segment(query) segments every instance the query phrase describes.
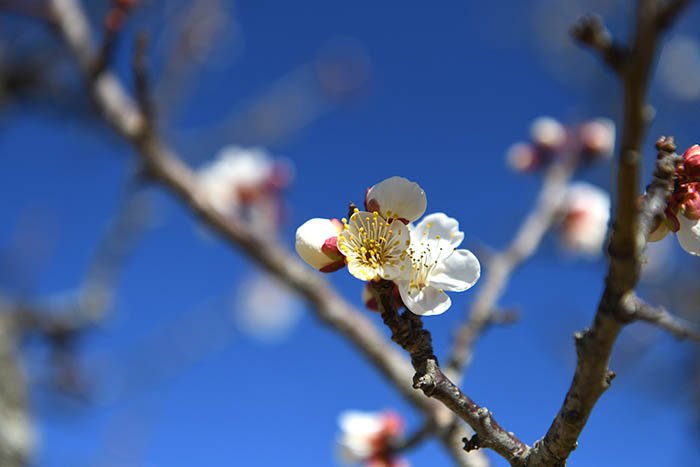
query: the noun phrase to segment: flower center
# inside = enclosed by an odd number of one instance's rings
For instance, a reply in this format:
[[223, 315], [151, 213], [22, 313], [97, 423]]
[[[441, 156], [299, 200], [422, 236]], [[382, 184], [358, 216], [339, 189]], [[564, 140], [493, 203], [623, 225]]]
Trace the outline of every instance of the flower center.
[[438, 265], [444, 253], [443, 241], [439, 234], [430, 239], [430, 231], [432, 224], [428, 223], [419, 240], [412, 245], [409, 249], [412, 265], [412, 274], [409, 286], [409, 291], [415, 293], [420, 291], [430, 284], [430, 276]]
[[392, 227], [393, 219], [387, 220], [380, 216], [378, 212], [368, 213], [355, 212], [348, 223], [347, 219], [342, 220], [344, 227], [338, 238], [339, 242], [339, 248], [344, 255], [353, 259], [368, 268], [377, 269], [386, 264], [397, 265], [400, 259], [405, 258], [406, 251], [398, 248], [401, 242], [397, 232]]

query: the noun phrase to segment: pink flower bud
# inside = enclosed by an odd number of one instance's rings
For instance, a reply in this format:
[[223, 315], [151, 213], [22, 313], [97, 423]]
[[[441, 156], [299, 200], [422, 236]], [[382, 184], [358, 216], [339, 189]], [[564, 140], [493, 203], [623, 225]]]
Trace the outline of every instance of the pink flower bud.
[[693, 220], [700, 220], [700, 195], [699, 191], [700, 187], [700, 183], [696, 182], [685, 185], [685, 189], [686, 191], [683, 197], [683, 201], [680, 206], [683, 214], [686, 218]]
[[579, 139], [583, 149], [586, 154], [594, 158], [602, 158], [607, 159], [613, 155], [615, 143], [615, 125], [612, 120], [604, 118], [599, 118], [587, 122], [580, 126], [578, 133]]
[[296, 239], [295, 248], [300, 257], [311, 266], [320, 271], [325, 272], [332, 272], [342, 268], [345, 264], [344, 256], [340, 252], [337, 247], [337, 235], [342, 229], [342, 224], [336, 219], [329, 219], [315, 218], [307, 221], [298, 228], [296, 232]]
[[686, 150], [682, 157], [682, 164], [681, 172], [683, 176], [695, 180], [700, 180], [700, 146], [696, 144]]
[[536, 170], [540, 165], [540, 158], [536, 150], [531, 144], [521, 142], [511, 145], [506, 154], [507, 165], [516, 172], [528, 172]]
[[531, 140], [536, 146], [549, 151], [555, 151], [562, 148], [566, 141], [567, 133], [565, 127], [557, 120], [547, 116], [543, 116], [535, 119], [532, 123], [530, 129]]

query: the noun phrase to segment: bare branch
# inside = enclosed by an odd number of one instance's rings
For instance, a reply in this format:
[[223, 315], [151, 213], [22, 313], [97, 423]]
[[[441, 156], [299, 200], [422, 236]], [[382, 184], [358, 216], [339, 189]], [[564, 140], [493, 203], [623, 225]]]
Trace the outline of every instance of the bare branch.
[[602, 19], [596, 15], [589, 15], [580, 19], [574, 26], [571, 31], [573, 37], [583, 44], [597, 51], [601, 56], [607, 65], [620, 74], [626, 59], [627, 51], [621, 46], [613, 41], [612, 35], [604, 25]]
[[472, 356], [474, 343], [487, 327], [494, 322], [494, 315], [498, 306], [498, 301], [503, 293], [514, 270], [534, 254], [560, 209], [566, 185], [573, 172], [573, 162], [554, 163], [547, 171], [536, 204], [519, 229], [511, 243], [505, 251], [496, 254], [488, 262], [485, 268], [488, 273], [468, 314], [465, 323], [456, 331], [453, 346], [446, 368], [446, 373], [451, 379], [458, 381]]
[[630, 297], [627, 303], [630, 320], [640, 321], [644, 321], [654, 325], [670, 333], [679, 339], [688, 339], [696, 342], [700, 342], [700, 330], [697, 325], [693, 325], [673, 315], [662, 307], [655, 307], [645, 302], [637, 297]]
[[626, 305], [639, 280], [641, 255], [645, 243], [638, 206], [640, 162], [641, 149], [647, 125], [646, 96], [660, 33], [659, 16], [662, 12], [657, 0], [640, 0], [638, 4], [635, 33], [629, 56], [620, 74], [623, 86], [623, 111], [622, 139], [618, 164], [616, 217], [609, 248], [610, 262], [603, 294], [591, 328], [576, 334], [577, 365], [574, 377], [563, 404], [544, 438], [536, 443], [529, 454], [528, 466], [563, 466], [571, 452], [576, 448], [578, 439], [597, 400], [609, 386], [615, 374], [607, 368], [613, 346], [626, 321]]
[[[139, 105], [131, 99], [115, 76], [107, 71], [93, 80], [89, 80], [92, 59], [94, 55], [89, 27], [79, 4], [74, 0], [50, 0], [50, 6], [59, 32], [87, 80], [93, 100], [107, 122], [135, 148], [151, 177], [163, 185], [198, 217], [224, 239], [288, 285], [312, 304], [318, 318], [346, 338], [396, 387], [400, 394], [424, 413], [426, 417], [440, 426], [451, 423], [452, 415], [439, 404], [424, 397], [411, 386], [410, 379], [412, 372], [410, 365], [398, 351], [391, 347], [385, 338], [363, 313], [355, 309], [340, 296], [317, 274], [313, 273], [294, 256], [277, 245], [257, 236], [242, 223], [222, 215], [212, 207], [207, 198], [200, 190], [194, 173], [158, 138]], [[454, 459], [465, 465], [484, 465], [483, 456], [473, 456], [474, 464], [466, 460], [463, 452], [460, 457]], [[452, 438], [442, 440], [447, 447], [453, 445]], [[455, 456], [454, 448], [449, 450]]]
[[491, 448], [515, 466], [524, 465], [523, 461], [530, 448], [514, 435], [501, 427], [487, 408], [479, 406], [461, 391], [441, 370], [433, 351], [431, 334], [423, 328], [423, 324], [419, 316], [407, 311], [399, 315], [392, 292], [392, 282], [383, 281], [378, 283], [373, 283], [371, 289], [376, 299], [384, 322], [392, 333], [392, 339], [411, 355], [411, 362], [416, 372], [413, 378], [415, 388], [420, 389], [427, 396], [437, 399], [471, 426], [478, 436], [479, 448]]

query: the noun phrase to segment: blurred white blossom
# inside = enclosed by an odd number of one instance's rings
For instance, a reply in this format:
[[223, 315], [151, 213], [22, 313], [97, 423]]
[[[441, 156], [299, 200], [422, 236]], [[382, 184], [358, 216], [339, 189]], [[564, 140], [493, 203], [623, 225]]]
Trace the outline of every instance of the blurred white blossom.
[[274, 159], [262, 148], [244, 148], [236, 146], [227, 146], [220, 151], [215, 160], [198, 170], [198, 180], [201, 191], [216, 210], [221, 214], [245, 220], [256, 232], [268, 235], [276, 233], [281, 217], [281, 202], [280, 193], [290, 182], [292, 174], [291, 166], [285, 161]]
[[408, 467], [407, 463], [401, 459], [394, 458], [386, 449], [399, 440], [404, 430], [403, 422], [398, 414], [391, 412], [374, 412], [346, 411], [340, 414], [338, 421], [340, 432], [338, 439], [340, 461], [347, 464], [359, 464], [363, 463], [368, 467]]
[[302, 308], [298, 300], [286, 286], [273, 277], [267, 274], [254, 274], [243, 281], [237, 289], [234, 304], [234, 318], [240, 330], [261, 341], [272, 343], [280, 341], [289, 336], [296, 326], [302, 316]]
[[602, 252], [603, 246], [607, 236], [608, 226], [610, 215], [610, 197], [607, 192], [593, 185], [583, 182], [577, 182], [570, 185], [566, 192], [562, 207], [561, 239], [564, 246], [570, 251], [592, 257], [598, 257]]

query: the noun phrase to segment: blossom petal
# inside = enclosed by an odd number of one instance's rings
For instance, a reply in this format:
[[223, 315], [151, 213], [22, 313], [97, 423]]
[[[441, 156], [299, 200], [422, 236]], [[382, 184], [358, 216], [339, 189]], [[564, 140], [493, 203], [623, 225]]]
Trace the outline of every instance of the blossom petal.
[[438, 264], [435, 270], [430, 276], [430, 286], [448, 291], [462, 292], [469, 289], [477, 282], [480, 277], [481, 270], [479, 261], [471, 251], [464, 249], [454, 250], [454, 252]]
[[446, 293], [430, 286], [425, 287], [416, 292], [411, 292], [409, 285], [409, 281], [398, 281], [397, 285], [402, 299], [407, 308], [413, 313], [418, 315], [427, 316], [438, 315], [444, 313], [451, 305], [451, 299]]
[[382, 216], [386, 218], [395, 217], [406, 220], [410, 222], [420, 218], [424, 213], [427, 206], [427, 200], [424, 190], [416, 183], [402, 177], [395, 176], [387, 179], [375, 185], [368, 190], [366, 196], [366, 205], [368, 210], [378, 210]]
[[700, 221], [690, 220], [683, 216], [679, 216], [680, 224], [680, 229], [677, 233], [677, 237], [680, 244], [683, 249], [692, 255], [700, 256]]
[[445, 240], [440, 242], [440, 246], [444, 246], [445, 243], [451, 246], [453, 249], [460, 245], [464, 237], [464, 233], [459, 230], [459, 224], [457, 220], [448, 216], [443, 213], [433, 213], [423, 218], [412, 230], [412, 240], [418, 243], [424, 239], [439, 240]]

